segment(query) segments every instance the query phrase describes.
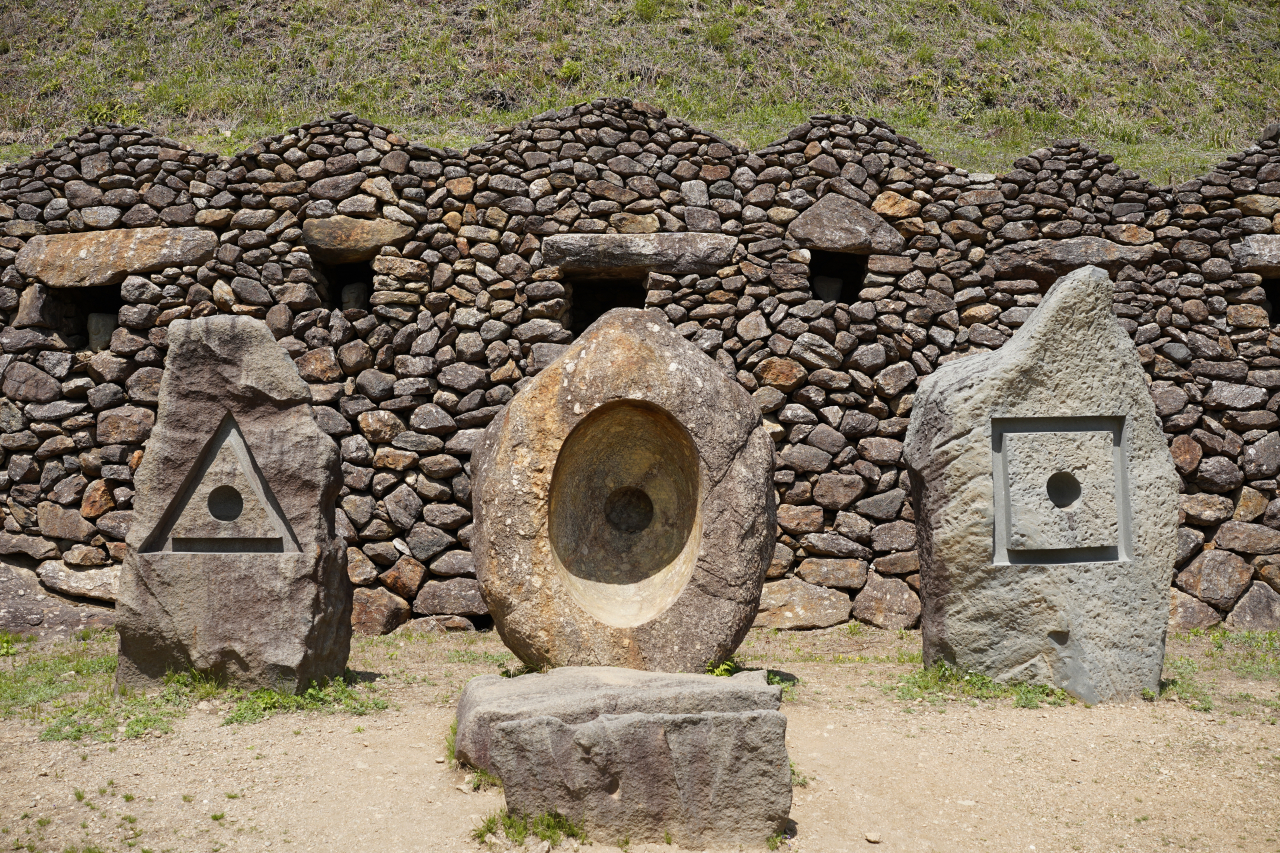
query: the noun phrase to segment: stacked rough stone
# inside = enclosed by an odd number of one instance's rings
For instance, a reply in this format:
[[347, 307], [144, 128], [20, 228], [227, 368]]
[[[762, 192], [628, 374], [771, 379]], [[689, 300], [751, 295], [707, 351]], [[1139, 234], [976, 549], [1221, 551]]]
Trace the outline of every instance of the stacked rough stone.
[[[543, 240], [557, 234], [705, 232], [736, 237], [738, 247], [726, 264], [706, 274], [648, 272], [645, 299], [755, 395], [776, 441], [780, 531], [758, 624], [793, 627], [830, 625], [853, 618], [884, 627], [911, 627], [919, 615], [915, 528], [900, 448], [917, 379], [948, 359], [999, 347], [1026, 319], [1057, 275], [1088, 262], [1106, 267], [1117, 280], [1116, 312], [1137, 343], [1186, 488], [1174, 606], [1177, 624], [1210, 624], [1280, 585], [1280, 503], [1278, 499], [1280, 343], [1266, 309], [1263, 276], [1280, 277], [1280, 262], [1245, 239], [1280, 231], [1280, 126], [1200, 180], [1175, 188], [1155, 187], [1083, 144], [1066, 141], [1019, 159], [1008, 176], [971, 174], [937, 162], [880, 121], [821, 115], [752, 154], [642, 104], [610, 99], [560, 110], [496, 132], [468, 151], [426, 147], [347, 114], [262, 141], [234, 159], [197, 154], [133, 128], [99, 127], [0, 173], [0, 291], [4, 524], [0, 552], [31, 560], [50, 590], [107, 600], [130, 516], [130, 482], [150, 427], [169, 322], [224, 311], [263, 318], [311, 386], [318, 422], [341, 443], [345, 484], [337, 516], [357, 594], [355, 620], [362, 630], [384, 633], [415, 614], [461, 628], [485, 613], [470, 560], [470, 453], [481, 432], [513, 394], [573, 338], [574, 275], [543, 260]], [[16, 256], [34, 235], [152, 226], [205, 227], [218, 235], [213, 259], [126, 278], [118, 325], [106, 350], [90, 353], [59, 314], [76, 291], [45, 288], [17, 271]], [[866, 278], [852, 302], [820, 300], [811, 284], [810, 263], [822, 239], [811, 223], [837, 209], [854, 212], [877, 236], [855, 249], [866, 256]], [[370, 262], [372, 291], [326, 281], [326, 264]]]

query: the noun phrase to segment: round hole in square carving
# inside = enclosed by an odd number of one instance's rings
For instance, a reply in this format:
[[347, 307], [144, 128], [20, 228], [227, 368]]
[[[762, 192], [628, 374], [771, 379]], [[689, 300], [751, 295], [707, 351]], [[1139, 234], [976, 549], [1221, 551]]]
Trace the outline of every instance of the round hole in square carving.
[[1047, 482], [1046, 487], [1049, 498], [1054, 505], [1060, 508], [1064, 508], [1074, 503], [1081, 497], [1082, 491], [1081, 483], [1070, 473], [1063, 471], [1051, 475]]

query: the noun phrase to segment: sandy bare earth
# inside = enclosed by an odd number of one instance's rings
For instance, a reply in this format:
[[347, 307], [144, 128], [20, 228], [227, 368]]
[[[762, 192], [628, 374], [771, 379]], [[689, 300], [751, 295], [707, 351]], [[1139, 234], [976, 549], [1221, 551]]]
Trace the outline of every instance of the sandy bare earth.
[[[1274, 669], [1243, 674], [1205, 639], [1172, 640], [1169, 657], [1194, 659], [1201, 667], [1196, 683], [1213, 702], [1213, 711], [1197, 711], [1174, 699], [1090, 708], [1075, 704], [1017, 709], [1011, 700], [901, 699], [894, 688], [900, 676], [918, 669], [919, 634], [839, 629], [798, 634], [753, 631], [737, 659], [800, 677], [785, 702], [789, 754], [808, 785], [794, 789], [794, 837], [782, 843], [785, 851], [1135, 850], [1280, 851], [1280, 695]], [[504, 805], [500, 791], [470, 792], [464, 773], [444, 763], [444, 743], [458, 693], [469, 677], [515, 663], [495, 634], [399, 636], [357, 642], [351, 668], [376, 676], [371, 686], [392, 708], [363, 717], [312, 712], [281, 714], [255, 724], [220, 725], [229, 704], [216, 702], [175, 721], [173, 733], [100, 743], [39, 741], [43, 724], [15, 719], [0, 722], [0, 850], [303, 851], [481, 851], [471, 828]], [[594, 838], [593, 851], [616, 851], [616, 839]], [[675, 846], [631, 844], [631, 851], [676, 851]]]

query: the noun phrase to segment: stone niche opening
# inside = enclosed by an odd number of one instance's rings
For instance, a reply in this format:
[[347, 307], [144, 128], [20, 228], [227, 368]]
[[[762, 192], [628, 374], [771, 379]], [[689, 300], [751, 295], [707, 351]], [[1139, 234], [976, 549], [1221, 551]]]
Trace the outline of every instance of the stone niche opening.
[[645, 306], [646, 291], [645, 284], [647, 276], [608, 277], [597, 275], [585, 274], [563, 281], [570, 306], [568, 326], [576, 339], [593, 323], [610, 310], [617, 308], [641, 308]]
[[828, 302], [851, 304], [858, 301], [858, 295], [864, 284], [867, 271], [867, 259], [865, 255], [816, 249], [810, 249], [810, 285], [815, 298]]
[[338, 307], [344, 310], [351, 309], [370, 310], [370, 296], [373, 291], [374, 272], [371, 265], [367, 260], [348, 263], [315, 263], [320, 281], [316, 289], [324, 308]]
[[121, 294], [121, 285], [85, 286], [73, 288], [49, 288], [50, 298], [55, 304], [61, 317], [61, 332], [69, 338], [75, 338], [75, 345], [78, 350], [100, 351], [110, 347], [111, 336], [118, 325], [119, 310], [127, 304]]
[[549, 492], [549, 539], [566, 586], [577, 603], [602, 622], [613, 627], [633, 627], [644, 623], [666, 610], [679, 595], [692, 574], [700, 542], [700, 466], [698, 452], [687, 430], [668, 411], [644, 401], [620, 400], [601, 405], [574, 428], [560, 449]]
[[1266, 307], [1270, 321], [1274, 325], [1280, 321], [1280, 278], [1264, 278], [1261, 284], [1263, 289], [1268, 303]]

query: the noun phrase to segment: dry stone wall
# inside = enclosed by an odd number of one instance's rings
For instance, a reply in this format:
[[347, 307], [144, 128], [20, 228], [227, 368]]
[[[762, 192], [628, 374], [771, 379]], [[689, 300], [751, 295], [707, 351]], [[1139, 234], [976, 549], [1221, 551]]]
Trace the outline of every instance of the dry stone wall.
[[344, 483], [336, 516], [356, 590], [357, 628], [384, 633], [414, 615], [462, 628], [486, 618], [471, 562], [471, 451], [494, 414], [596, 316], [617, 305], [653, 306], [754, 395], [776, 444], [779, 534], [757, 624], [800, 629], [856, 619], [883, 627], [912, 627], [920, 616], [914, 516], [901, 449], [917, 381], [948, 360], [999, 347], [1029, 316], [1054, 278], [1088, 262], [1108, 269], [1116, 282], [1115, 312], [1136, 343], [1184, 485], [1173, 613], [1182, 628], [1280, 612], [1280, 499], [1280, 336], [1267, 295], [1280, 278], [1280, 125], [1203, 177], [1177, 187], [1157, 187], [1081, 142], [1063, 141], [1019, 159], [1008, 175], [970, 174], [940, 162], [878, 120], [818, 115], [771, 146], [751, 153], [644, 104], [609, 98], [534, 117], [465, 151], [424, 146], [352, 115], [337, 115], [262, 141], [232, 159], [199, 153], [135, 127], [96, 126], [0, 173], [1, 553], [37, 572], [47, 590], [83, 601], [110, 601], [131, 518], [132, 484], [153, 420], [170, 322], [228, 312], [263, 318], [311, 388], [318, 424], [341, 444]]

